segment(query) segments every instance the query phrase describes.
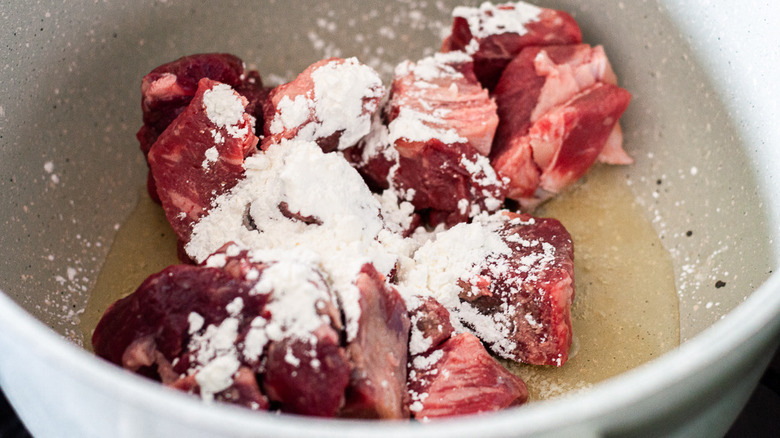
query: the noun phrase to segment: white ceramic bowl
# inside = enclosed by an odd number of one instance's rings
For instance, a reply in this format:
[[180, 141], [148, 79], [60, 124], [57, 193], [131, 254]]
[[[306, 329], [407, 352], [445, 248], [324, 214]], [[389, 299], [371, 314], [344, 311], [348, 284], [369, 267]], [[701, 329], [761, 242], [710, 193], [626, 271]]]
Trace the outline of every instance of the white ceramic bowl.
[[[543, 5], [572, 12], [583, 27], [586, 42], [604, 44], [623, 86], [635, 95], [624, 120], [628, 150], [638, 161], [629, 171], [633, 190], [673, 257], [680, 300], [682, 346], [658, 359], [572, 396], [488, 415], [461, 418], [430, 424], [325, 420], [251, 412], [229, 406], [210, 406], [100, 361], [76, 345], [83, 338], [73, 326], [109, 249], [116, 227], [132, 210], [145, 177], [145, 167], [133, 136], [140, 123], [138, 81], [156, 65], [190, 53], [227, 50], [255, 64], [267, 79], [272, 73], [286, 79], [324, 55], [356, 55], [388, 74], [388, 68], [404, 58], [416, 59], [436, 48], [454, 2], [211, 2], [165, 1], [1, 4], [0, 43], [0, 247], [4, 252], [0, 276], [0, 385], [31, 432], [40, 437], [442, 436], [606, 436], [717, 436], [724, 433], [747, 399], [780, 339], [780, 276], [778, 269], [780, 214], [780, 86], [776, 85], [780, 62], [780, 6], [774, 2], [685, 2], [549, 1]], [[726, 287], [714, 288], [716, 278], [726, 281]], [[695, 229], [694, 239], [683, 236], [687, 229]], [[654, 181], [664, 176], [663, 191]]]

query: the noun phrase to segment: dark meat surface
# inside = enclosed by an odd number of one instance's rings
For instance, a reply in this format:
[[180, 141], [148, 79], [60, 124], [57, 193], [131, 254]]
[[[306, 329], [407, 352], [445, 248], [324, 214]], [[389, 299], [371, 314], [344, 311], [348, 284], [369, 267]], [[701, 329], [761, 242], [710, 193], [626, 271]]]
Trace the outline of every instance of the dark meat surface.
[[424, 420], [494, 411], [525, 403], [529, 396], [523, 381], [509, 372], [486, 351], [479, 339], [469, 333], [462, 333], [447, 340], [437, 349], [427, 355], [421, 355], [412, 360], [410, 370], [409, 390], [413, 401], [410, 409], [417, 420]]
[[409, 309], [410, 320], [412, 324], [412, 329], [410, 337], [410, 355], [426, 354], [436, 348], [453, 335], [454, 329], [451, 323], [449, 311], [433, 297], [429, 296], [418, 296], [411, 301], [416, 304]]
[[346, 405], [342, 411], [343, 417], [396, 419], [408, 418], [409, 414], [406, 399], [406, 379], [407, 347], [409, 336], [410, 324], [405, 303], [397, 291], [386, 283], [382, 275], [370, 264], [365, 264], [355, 282], [360, 292], [359, 304], [361, 311], [357, 333], [354, 339], [347, 344], [347, 353], [353, 366], [347, 393]]
[[[255, 282], [232, 276], [220, 269], [185, 265], [170, 266], [157, 274], [150, 276], [133, 294], [114, 303], [105, 313], [96, 327], [92, 340], [93, 349], [98, 356], [137, 373], [159, 380], [164, 384], [199, 393], [198, 384], [195, 380], [196, 373], [187, 373], [195, 368], [198, 353], [202, 346], [192, 342], [190, 315], [196, 312], [202, 319], [202, 327], [219, 326], [230, 316], [226, 307], [238, 297], [243, 301], [243, 309], [237, 317], [239, 333], [248, 331], [252, 316], [261, 314], [268, 299], [267, 295], [249, 293]], [[243, 377], [215, 395], [216, 399], [243, 405], [256, 409], [268, 409], [268, 400], [259, 390], [257, 383]], [[254, 372], [259, 372], [259, 365], [245, 365]]]
[[[494, 353], [507, 359], [537, 365], [562, 366], [567, 360], [572, 338], [571, 314], [570, 310], [574, 297], [574, 256], [572, 238], [559, 221], [549, 218], [533, 218], [529, 215], [505, 212], [509, 219], [497, 233], [512, 251], [509, 255], [500, 254], [489, 258], [481, 264], [480, 281], [473, 282], [478, 286], [464, 289], [461, 295], [462, 305], [472, 307], [488, 319], [482, 317], [476, 322], [466, 318], [461, 322], [476, 329], [476, 333]], [[500, 333], [500, 338], [492, 338], [481, 335], [480, 330], [484, 333]], [[478, 324], [489, 324], [487, 328], [479, 329]]]
[[[278, 262], [255, 262], [246, 251], [228, 257], [224, 249], [200, 266], [180, 265], [170, 267], [150, 277], [131, 295], [113, 304], [106, 312], [96, 328], [92, 341], [97, 355], [140, 374], [159, 380], [164, 384], [193, 393], [204, 395], [203, 381], [211, 383], [222, 367], [236, 368], [220, 378], [225, 382], [215, 389], [212, 382], [206, 392], [212, 391], [215, 399], [258, 409], [277, 408], [284, 412], [321, 416], [335, 416], [342, 406], [351, 368], [345, 349], [341, 346], [340, 315], [320, 273], [313, 272], [317, 282], [309, 284], [321, 292], [317, 298], [299, 303], [299, 308], [288, 312], [315, 314], [314, 328], [304, 333], [290, 329], [290, 316], [277, 313], [273, 303], [283, 298], [280, 291], [261, 286]], [[313, 304], [311, 309], [304, 308], [307, 302]]]
[[[581, 31], [575, 20], [567, 12], [543, 8], [538, 8], [520, 2], [495, 5], [485, 4], [478, 8], [455, 8], [451, 34], [445, 39], [441, 48], [442, 52], [465, 51], [472, 54], [474, 59], [474, 70], [482, 85], [491, 90], [495, 87], [505, 66], [525, 47], [570, 44], [579, 44], [582, 40]], [[507, 19], [515, 20], [514, 26], [509, 29], [505, 28]], [[518, 10], [523, 11], [530, 7], [534, 10], [529, 13], [513, 14]]]
[[[224, 53], [205, 53], [186, 56], [157, 67], [144, 77], [141, 84], [143, 125], [136, 135], [145, 157], [158, 137], [188, 105], [196, 93], [200, 79], [207, 78], [230, 85], [249, 100], [247, 112], [256, 117], [258, 126], [262, 127], [262, 104], [270, 90], [262, 85], [262, 81], [257, 71], [245, 72], [243, 60], [233, 55]], [[159, 201], [151, 172], [147, 180], [149, 194], [154, 200]]]
[[219, 126], [209, 117], [204, 99], [205, 93], [222, 91], [224, 95], [229, 93], [245, 108], [248, 102], [244, 97], [220, 87], [227, 86], [209, 79], [201, 79], [196, 94], [183, 113], [176, 118], [160, 136], [149, 151], [148, 160], [167, 219], [181, 241], [186, 243], [189, 239], [193, 224], [209, 210], [214, 199], [234, 186], [243, 175], [243, 163], [245, 158], [256, 150], [258, 139], [252, 132], [252, 116], [244, 112], [235, 120], [224, 126]]

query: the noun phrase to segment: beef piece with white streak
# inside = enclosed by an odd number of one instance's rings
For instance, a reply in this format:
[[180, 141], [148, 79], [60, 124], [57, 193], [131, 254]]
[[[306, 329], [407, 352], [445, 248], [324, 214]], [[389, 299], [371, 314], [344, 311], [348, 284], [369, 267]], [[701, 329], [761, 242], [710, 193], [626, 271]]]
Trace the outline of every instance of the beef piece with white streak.
[[532, 123], [526, 133], [510, 137], [505, 148], [492, 158], [492, 164], [499, 174], [509, 179], [508, 197], [518, 200], [523, 211], [531, 211], [543, 202], [578, 180], [598, 158], [610, 138], [614, 139], [618, 119], [626, 109], [630, 100], [630, 93], [615, 85], [598, 82], [574, 96], [569, 100], [547, 111]]
[[247, 99], [234, 92], [228, 85], [204, 78], [199, 81], [198, 91], [183, 113], [178, 116], [160, 136], [149, 151], [148, 160], [167, 219], [181, 242], [189, 242], [193, 224], [206, 214], [215, 198], [233, 187], [244, 174], [243, 162], [245, 158], [256, 150], [258, 139], [253, 133], [253, 117], [245, 112]]
[[504, 198], [504, 182], [498, 178], [485, 156], [479, 152], [488, 154], [498, 120], [495, 105], [474, 77], [470, 56], [463, 53], [438, 54], [415, 63], [405, 62], [397, 67], [386, 111], [386, 126], [381, 118], [375, 118], [370, 135], [353, 151], [345, 155], [370, 183], [381, 188], [390, 188], [398, 193], [400, 199], [410, 202], [418, 212], [429, 213], [429, 224], [444, 223], [451, 226], [483, 211], [495, 211], [502, 205]]
[[459, 7], [454, 9], [452, 32], [445, 40], [442, 46], [442, 52], [457, 51], [465, 51], [473, 55], [475, 65], [474, 70], [482, 85], [491, 90], [495, 87], [504, 68], [524, 47], [569, 44], [579, 44], [582, 40], [581, 32], [575, 20], [566, 12], [538, 7], [522, 2], [518, 2], [495, 5], [485, 2], [479, 7]]
[[460, 295], [461, 301], [461, 321], [475, 332], [492, 351], [501, 357], [530, 364], [562, 366], [567, 360], [572, 338], [572, 330], [570, 309], [574, 298], [574, 283], [573, 244], [569, 234], [558, 220], [547, 218], [533, 218], [528, 215], [505, 212], [507, 219], [497, 231], [498, 235], [511, 250], [507, 253], [491, 255], [476, 267], [480, 270], [476, 278], [464, 283], [464, 288]]
[[321, 416], [335, 416], [342, 405], [351, 367], [340, 341], [342, 324], [333, 297], [319, 271], [303, 262], [280, 260], [260, 262], [252, 254], [227, 245], [200, 266], [173, 266], [148, 278], [134, 294], [113, 304], [100, 321], [93, 337], [93, 346], [98, 355], [141, 374], [161, 380], [166, 385], [200, 395], [207, 400], [215, 399], [259, 409], [277, 408], [285, 412]]
[[[270, 90], [263, 86], [261, 78], [256, 71], [245, 72], [243, 61], [234, 55], [222, 53], [205, 53], [186, 56], [155, 68], [142, 79], [141, 90], [142, 98], [141, 105], [144, 124], [137, 134], [141, 149], [145, 157], [159, 136], [176, 117], [181, 114], [195, 95], [200, 79], [207, 78], [230, 85], [249, 100], [247, 111], [258, 119], [258, 124], [262, 127], [262, 103]], [[151, 172], [147, 180], [149, 195], [155, 200], [160, 202]]]
[[360, 292], [359, 302], [360, 314], [357, 333], [354, 339], [348, 342], [346, 349], [353, 368], [346, 394], [346, 403], [340, 415], [347, 417], [395, 419], [408, 418], [409, 414], [406, 398], [406, 380], [407, 348], [409, 336], [410, 324], [405, 303], [397, 291], [386, 283], [384, 277], [370, 264], [365, 264], [355, 282]]
[[409, 354], [413, 356], [428, 353], [437, 347], [452, 336], [454, 329], [450, 320], [450, 314], [447, 309], [432, 296], [414, 296], [407, 298], [407, 303], [411, 303], [409, 311], [411, 326], [409, 349]]
[[[268, 295], [254, 295], [250, 293], [255, 282], [231, 276], [221, 269], [184, 265], [170, 267], [148, 278], [133, 294], [112, 304], [100, 320], [92, 338], [93, 349], [97, 355], [137, 373], [159, 380], [164, 384], [221, 400], [246, 406], [255, 409], [268, 409], [268, 401], [252, 379], [231, 379], [233, 375], [248, 367], [253, 373], [260, 371], [259, 364], [252, 365], [234, 360], [234, 339], [228, 339], [229, 345], [223, 345], [194, 342], [194, 336], [218, 332], [219, 326], [225, 329], [223, 333], [231, 332], [229, 325], [235, 324], [233, 333], [237, 335], [248, 330], [252, 317], [261, 314], [267, 301]], [[235, 368], [224, 377], [224, 385], [202, 389], [197, 379], [204, 366], [199, 360], [200, 354], [211, 360], [219, 358]], [[237, 299], [242, 301], [242, 310], [232, 317], [226, 308]]]
[[[493, 94], [497, 102], [500, 119], [491, 156], [493, 164], [500, 173], [509, 179], [508, 197], [519, 200], [524, 209], [531, 210], [546, 197], [578, 179], [596, 159], [613, 164], [630, 164], [633, 160], [622, 150], [622, 136], [617, 119], [625, 108], [631, 95], [615, 86], [616, 78], [602, 48], [582, 44], [574, 45], [526, 48], [507, 66]], [[600, 83], [612, 86], [605, 89], [593, 88]], [[589, 92], [595, 92], [593, 99], [583, 97]]]
[[283, 139], [294, 139], [316, 142], [324, 152], [347, 149], [353, 146], [363, 137], [369, 133], [373, 113], [377, 110], [379, 102], [385, 94], [385, 89], [379, 76], [374, 70], [352, 58], [347, 59], [330, 58], [313, 63], [292, 81], [274, 88], [270, 93], [264, 104], [264, 137], [261, 147], [264, 151], [271, 144], [279, 143]]
[[427, 355], [417, 356], [410, 364], [409, 390], [412, 397], [410, 408], [415, 418], [422, 421], [453, 416], [495, 411], [525, 403], [529, 397], [524, 381], [510, 373], [488, 353], [478, 339], [469, 333], [462, 333], [451, 338]]

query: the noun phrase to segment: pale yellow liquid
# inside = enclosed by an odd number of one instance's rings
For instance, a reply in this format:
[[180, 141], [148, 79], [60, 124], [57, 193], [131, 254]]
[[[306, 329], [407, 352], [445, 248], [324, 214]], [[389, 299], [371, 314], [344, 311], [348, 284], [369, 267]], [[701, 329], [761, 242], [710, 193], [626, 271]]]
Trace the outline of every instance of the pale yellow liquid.
[[[507, 367], [525, 380], [532, 400], [548, 398], [586, 387], [644, 363], [677, 346], [679, 342], [679, 313], [671, 260], [652, 227], [637, 205], [627, 185], [621, 167], [595, 166], [580, 184], [545, 205], [536, 215], [557, 217], [573, 236], [575, 248], [575, 300], [572, 310], [573, 327], [575, 339], [570, 360], [561, 368], [520, 365], [505, 363]], [[143, 193], [137, 206], [118, 232], [108, 257], [92, 292], [81, 323], [82, 330], [89, 337], [102, 314], [112, 302], [133, 292], [149, 275], [178, 262], [176, 254], [176, 238], [166, 221], [161, 209]]]

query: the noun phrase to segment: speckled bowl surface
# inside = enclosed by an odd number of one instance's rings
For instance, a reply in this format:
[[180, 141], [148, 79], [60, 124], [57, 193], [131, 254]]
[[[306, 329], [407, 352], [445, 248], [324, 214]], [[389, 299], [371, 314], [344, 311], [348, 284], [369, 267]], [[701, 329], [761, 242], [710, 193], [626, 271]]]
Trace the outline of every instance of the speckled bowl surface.
[[780, 6], [774, 2], [596, 1], [545, 1], [544, 6], [570, 11], [582, 26], [586, 42], [603, 44], [622, 83], [634, 96], [623, 122], [627, 149], [637, 160], [628, 172], [631, 188], [674, 260], [681, 319], [681, 347], [646, 365], [573, 396], [488, 415], [451, 420], [431, 425], [324, 420], [253, 413], [228, 406], [208, 406], [101, 362], [77, 346], [85, 341], [75, 324], [108, 251], [117, 228], [135, 206], [146, 168], [133, 135], [140, 125], [139, 79], [154, 66], [187, 54], [212, 51], [235, 52], [271, 82], [284, 82], [313, 62], [327, 56], [356, 56], [389, 78], [396, 62], [416, 59], [436, 51], [455, 2], [435, 1], [361, 2], [195, 2], [163, 0], [130, 2], [2, 3], [0, 9], [0, 246], [3, 250], [0, 275], [0, 385], [35, 436], [123, 437], [298, 436], [711, 436], [723, 434], [750, 393], [780, 339], [780, 276], [778, 269], [780, 218], [780, 88], [777, 84], [780, 59]]

